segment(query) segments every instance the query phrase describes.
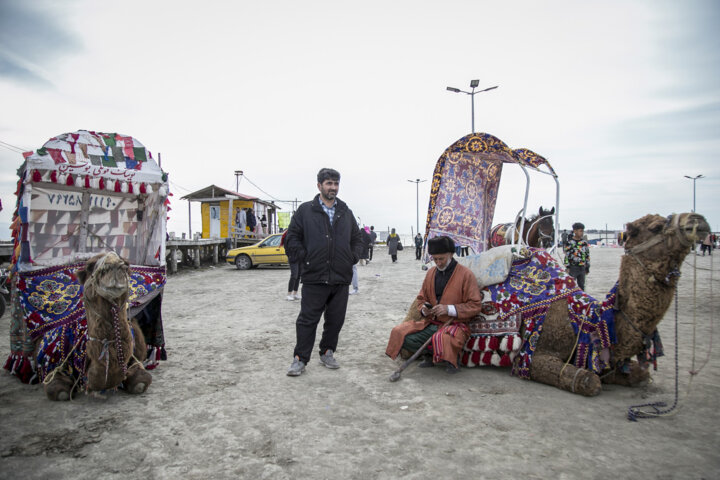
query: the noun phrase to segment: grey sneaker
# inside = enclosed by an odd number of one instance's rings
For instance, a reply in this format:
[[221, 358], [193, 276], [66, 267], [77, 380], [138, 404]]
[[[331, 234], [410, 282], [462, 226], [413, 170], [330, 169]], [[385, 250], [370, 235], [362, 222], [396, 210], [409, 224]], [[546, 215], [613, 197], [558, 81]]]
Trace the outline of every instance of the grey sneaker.
[[297, 358], [294, 358], [292, 363], [287, 373], [288, 376], [298, 376], [302, 374], [305, 370], [305, 363]]
[[328, 349], [324, 354], [320, 355], [320, 362], [326, 367], [332, 369], [336, 369], [340, 367], [339, 363], [336, 360], [333, 355], [333, 351]]

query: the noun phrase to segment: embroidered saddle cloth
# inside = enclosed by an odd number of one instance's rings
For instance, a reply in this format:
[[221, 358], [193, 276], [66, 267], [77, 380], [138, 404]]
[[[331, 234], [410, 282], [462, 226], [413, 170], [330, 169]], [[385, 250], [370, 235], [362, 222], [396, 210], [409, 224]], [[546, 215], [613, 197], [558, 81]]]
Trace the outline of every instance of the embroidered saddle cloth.
[[578, 338], [578, 345], [573, 362], [576, 366], [598, 372], [605, 368], [605, 353], [615, 341], [613, 308], [617, 284], [602, 303], [579, 289], [575, 281], [555, 259], [546, 250], [531, 248], [521, 249], [513, 262], [507, 280], [482, 288], [484, 299], [482, 312], [469, 325], [471, 335], [464, 347], [460, 363], [469, 367], [486, 365], [503, 366], [513, 366], [512, 374], [528, 379], [533, 354], [542, 330], [542, 324], [550, 304], [560, 299], [567, 301], [569, 319]]

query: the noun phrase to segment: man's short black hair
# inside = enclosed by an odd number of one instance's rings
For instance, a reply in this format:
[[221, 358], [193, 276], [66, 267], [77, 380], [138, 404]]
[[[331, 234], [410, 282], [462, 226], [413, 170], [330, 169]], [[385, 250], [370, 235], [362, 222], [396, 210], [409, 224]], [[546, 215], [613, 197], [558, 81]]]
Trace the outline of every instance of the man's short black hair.
[[334, 169], [328, 168], [322, 168], [317, 175], [317, 182], [321, 184], [327, 180], [340, 181], [340, 173]]
[[584, 224], [583, 224], [579, 222], [577, 222], [572, 225], [573, 230], [577, 230], [581, 229], [584, 230], [585, 228]]

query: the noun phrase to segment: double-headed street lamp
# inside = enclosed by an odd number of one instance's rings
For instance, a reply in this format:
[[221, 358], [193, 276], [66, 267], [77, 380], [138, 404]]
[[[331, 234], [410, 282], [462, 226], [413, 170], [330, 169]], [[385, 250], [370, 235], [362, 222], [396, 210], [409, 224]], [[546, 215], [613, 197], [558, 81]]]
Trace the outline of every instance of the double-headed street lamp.
[[408, 182], [415, 183], [416, 183], [416, 233], [419, 233], [419, 183], [421, 183], [426, 181], [428, 180], [423, 180], [418, 179], [414, 180], [408, 180]]
[[498, 88], [498, 86], [495, 86], [484, 89], [483, 90], [475, 91], [479, 84], [479, 80], [471, 80], [470, 86], [473, 90], [470, 92], [464, 91], [457, 88], [448, 86], [446, 89], [453, 92], [458, 93], [463, 93], [467, 94], [471, 96], [471, 117], [472, 133], [475, 133], [474, 120], [474, 96], [475, 94], [484, 92]]
[[692, 212], [695, 213], [696, 211], [696, 180], [705, 177], [701, 174], [697, 175], [697, 176], [693, 177], [685, 175], [685, 179], [686, 178], [693, 180], [693, 207]]

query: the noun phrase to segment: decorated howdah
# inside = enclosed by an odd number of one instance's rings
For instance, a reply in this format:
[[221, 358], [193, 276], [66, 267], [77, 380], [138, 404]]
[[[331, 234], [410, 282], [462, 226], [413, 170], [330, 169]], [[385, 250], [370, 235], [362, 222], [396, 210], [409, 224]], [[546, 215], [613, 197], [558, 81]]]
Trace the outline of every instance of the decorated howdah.
[[[526, 169], [541, 171], [556, 177], [555, 171], [546, 159], [528, 149], [522, 148], [513, 150], [501, 140], [491, 134], [478, 132], [467, 135], [455, 142], [444, 151], [436, 163], [434, 171], [426, 223], [425, 247], [429, 239], [442, 235], [451, 237], [457, 245], [468, 246], [475, 254], [489, 249], [490, 229], [492, 224], [503, 167], [506, 163], [516, 164]], [[424, 256], [425, 263], [429, 261], [429, 255], [425, 251]]]
[[161, 311], [162, 293], [166, 280], [165, 251], [166, 223], [169, 206], [168, 177], [143, 144], [128, 135], [80, 130], [53, 137], [37, 150], [23, 153], [24, 161], [18, 170], [17, 201], [11, 227], [14, 246], [11, 262], [11, 353], [4, 367], [27, 384], [41, 380], [60, 365], [83, 382], [86, 333], [86, 314], [83, 299], [83, 286], [77, 277], [87, 260], [100, 253], [113, 252], [130, 263], [128, 315], [137, 319], [147, 342], [148, 353], [145, 368], [154, 368], [158, 361], [166, 358]]

